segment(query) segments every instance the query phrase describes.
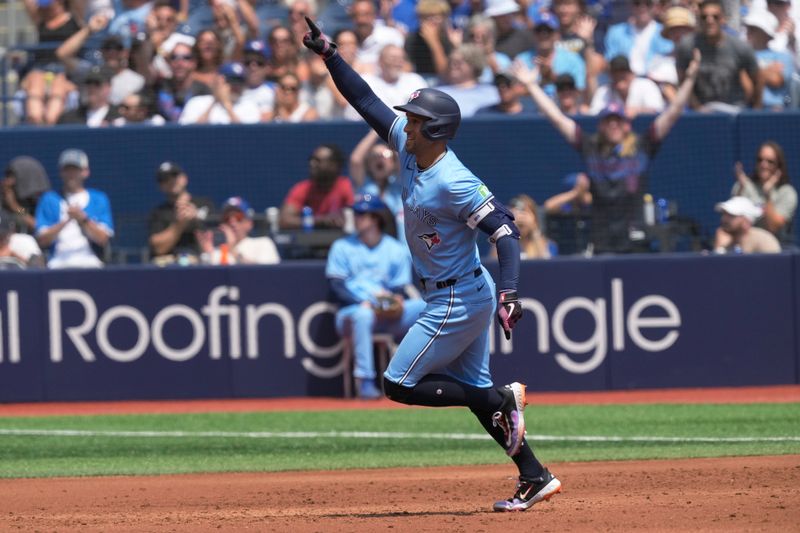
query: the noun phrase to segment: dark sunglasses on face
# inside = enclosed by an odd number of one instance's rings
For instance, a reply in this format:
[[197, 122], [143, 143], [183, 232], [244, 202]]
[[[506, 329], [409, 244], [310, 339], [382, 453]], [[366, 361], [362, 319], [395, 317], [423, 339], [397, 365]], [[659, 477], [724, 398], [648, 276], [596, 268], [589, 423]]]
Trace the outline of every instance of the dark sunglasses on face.
[[249, 59], [244, 62], [245, 66], [255, 66], [262, 67], [266, 65], [266, 61], [257, 59]]
[[278, 86], [283, 90], [287, 92], [298, 92], [299, 88], [298, 86], [294, 85], [289, 86], [281, 84]]
[[242, 222], [245, 218], [245, 214], [239, 211], [235, 211], [224, 216], [223, 222], [228, 223], [234, 220], [237, 222]]
[[703, 20], [709, 20], [718, 21], [721, 19], [722, 15], [718, 13], [709, 13], [705, 14], [701, 13], [700, 18]]
[[190, 61], [194, 59], [193, 55], [189, 54], [174, 54], [169, 57], [170, 61]]

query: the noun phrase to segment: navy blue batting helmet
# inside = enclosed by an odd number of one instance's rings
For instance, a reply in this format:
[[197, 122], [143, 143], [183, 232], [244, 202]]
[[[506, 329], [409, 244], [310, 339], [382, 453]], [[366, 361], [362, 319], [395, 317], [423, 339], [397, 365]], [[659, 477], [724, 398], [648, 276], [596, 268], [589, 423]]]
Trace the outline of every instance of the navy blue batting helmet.
[[430, 88], [424, 88], [413, 92], [406, 104], [394, 107], [395, 109], [427, 118], [422, 128], [423, 135], [430, 140], [453, 139], [461, 122], [461, 114], [457, 103], [451, 96], [439, 90]]
[[378, 196], [370, 194], [364, 194], [364, 195], [357, 197], [352, 208], [355, 213], [363, 214], [366, 213], [380, 213], [388, 207], [384, 203]]

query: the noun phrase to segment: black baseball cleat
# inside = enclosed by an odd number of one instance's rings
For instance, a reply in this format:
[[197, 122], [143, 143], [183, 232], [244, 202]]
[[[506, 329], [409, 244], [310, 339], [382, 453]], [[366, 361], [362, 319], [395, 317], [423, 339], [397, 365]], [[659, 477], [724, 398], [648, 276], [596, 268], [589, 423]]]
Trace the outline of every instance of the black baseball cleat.
[[505, 447], [507, 455], [512, 457], [518, 453], [522, 444], [525, 434], [525, 423], [523, 413], [524, 408], [526, 404], [526, 385], [516, 382], [498, 389], [505, 399], [499, 411], [493, 414], [493, 424], [500, 427], [503, 431], [505, 440]]
[[549, 500], [552, 496], [560, 492], [562, 488], [561, 482], [549, 472], [546, 468], [539, 478], [526, 478], [520, 477], [517, 486], [517, 490], [513, 497], [506, 500], [495, 502], [492, 509], [497, 512], [523, 511], [531, 507], [536, 503]]

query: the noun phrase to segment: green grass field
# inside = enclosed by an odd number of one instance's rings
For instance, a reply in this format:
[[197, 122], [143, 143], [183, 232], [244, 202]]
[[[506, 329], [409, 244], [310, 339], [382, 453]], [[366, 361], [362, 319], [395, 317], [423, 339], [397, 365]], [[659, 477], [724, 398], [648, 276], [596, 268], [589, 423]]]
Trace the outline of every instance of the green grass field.
[[[84, 476], [126, 474], [134, 475], [200, 472], [299, 470], [506, 463], [507, 458], [466, 409], [392, 409], [361, 411], [281, 412], [0, 418], [0, 477]], [[531, 406], [526, 411], [528, 439], [544, 462], [707, 457], [742, 455], [800, 454], [800, 404]]]

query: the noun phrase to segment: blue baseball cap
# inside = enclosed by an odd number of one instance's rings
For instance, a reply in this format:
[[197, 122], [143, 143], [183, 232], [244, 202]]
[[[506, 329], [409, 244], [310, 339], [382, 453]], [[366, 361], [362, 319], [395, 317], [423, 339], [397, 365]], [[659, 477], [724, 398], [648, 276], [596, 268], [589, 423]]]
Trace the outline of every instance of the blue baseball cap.
[[624, 106], [617, 102], [611, 102], [603, 108], [598, 114], [598, 118], [601, 120], [611, 116], [616, 116], [626, 120], [628, 120], [627, 115], [626, 117]]
[[558, 19], [554, 15], [549, 12], [544, 12], [539, 14], [539, 16], [535, 18], [534, 23], [534, 29], [535, 29], [541, 26], [545, 26], [555, 31], [559, 29], [560, 25]]
[[353, 206], [353, 211], [358, 214], [373, 213], [379, 213], [387, 208], [386, 204], [377, 196], [370, 194], [364, 194], [364, 195], [357, 197]]
[[37, 0], [37, 6], [40, 8], [45, 8], [50, 6], [53, 2], [53, 0]]
[[228, 211], [232, 210], [236, 210], [240, 211], [250, 218], [252, 215], [253, 211], [249, 203], [241, 197], [235, 196], [227, 199], [223, 204], [222, 208], [223, 214]]
[[226, 78], [226, 80], [244, 80], [245, 76], [245, 72], [244, 67], [241, 63], [235, 62], [228, 62], [221, 66], [218, 72]]
[[249, 40], [244, 46], [243, 50], [244, 54], [251, 53], [260, 55], [266, 59], [269, 59], [271, 55], [271, 50], [269, 46], [263, 41], [259, 40]]

